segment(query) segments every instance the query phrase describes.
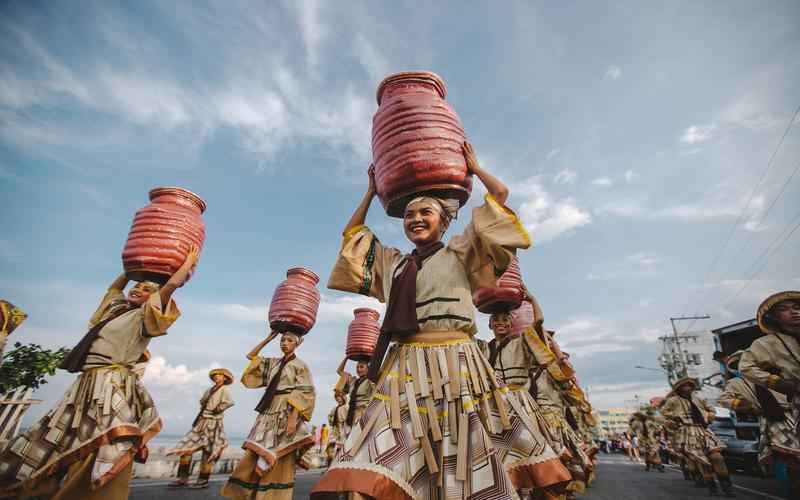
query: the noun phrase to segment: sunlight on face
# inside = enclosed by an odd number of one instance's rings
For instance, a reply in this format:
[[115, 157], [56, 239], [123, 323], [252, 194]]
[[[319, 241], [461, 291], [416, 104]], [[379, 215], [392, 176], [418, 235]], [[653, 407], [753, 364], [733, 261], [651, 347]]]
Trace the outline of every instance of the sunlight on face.
[[408, 205], [405, 210], [403, 224], [406, 237], [416, 245], [420, 245], [439, 241], [446, 230], [446, 226], [443, 221], [442, 217], [438, 211], [431, 207], [429, 203], [422, 201]]
[[152, 282], [145, 281], [137, 283], [133, 288], [131, 288], [128, 293], [127, 299], [131, 304], [139, 306], [148, 300], [151, 294], [158, 291], [158, 286]]
[[499, 313], [492, 315], [489, 326], [496, 336], [501, 337], [506, 335], [511, 332], [512, 323], [511, 316], [506, 313]]

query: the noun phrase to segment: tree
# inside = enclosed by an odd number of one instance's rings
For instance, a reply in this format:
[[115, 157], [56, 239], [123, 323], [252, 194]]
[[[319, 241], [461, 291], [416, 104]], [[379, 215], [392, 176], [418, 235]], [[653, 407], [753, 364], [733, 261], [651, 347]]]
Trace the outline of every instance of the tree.
[[9, 392], [22, 387], [28, 387], [34, 389], [48, 382], [44, 378], [53, 375], [65, 356], [69, 353], [70, 349], [63, 347], [55, 351], [46, 349], [37, 344], [23, 344], [16, 342], [13, 349], [3, 355], [3, 363], [0, 367], [0, 394]]

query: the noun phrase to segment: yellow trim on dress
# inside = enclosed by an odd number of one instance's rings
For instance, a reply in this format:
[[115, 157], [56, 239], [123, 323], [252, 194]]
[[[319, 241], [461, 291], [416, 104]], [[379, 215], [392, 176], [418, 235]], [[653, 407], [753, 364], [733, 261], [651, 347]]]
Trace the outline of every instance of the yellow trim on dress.
[[474, 341], [470, 338], [466, 339], [459, 339], [446, 341], [432, 342], [421, 342], [417, 341], [405, 343], [400, 340], [396, 341], [400, 344], [407, 346], [418, 348], [425, 348], [446, 347], [463, 344], [468, 344]]
[[526, 242], [526, 246], [532, 246], [532, 241], [529, 233], [513, 210], [498, 202], [493, 195], [487, 193], [485, 197], [485, 201], [499, 209], [510, 217], [516, 229]]
[[343, 232], [343, 237], [344, 239], [343, 244], [345, 244], [356, 234], [363, 229], [368, 227], [364, 224], [359, 224]]
[[773, 389], [775, 389], [776, 385], [781, 381], [781, 377], [777, 375], [772, 374], [768, 376], [767, 384], [768, 388]]

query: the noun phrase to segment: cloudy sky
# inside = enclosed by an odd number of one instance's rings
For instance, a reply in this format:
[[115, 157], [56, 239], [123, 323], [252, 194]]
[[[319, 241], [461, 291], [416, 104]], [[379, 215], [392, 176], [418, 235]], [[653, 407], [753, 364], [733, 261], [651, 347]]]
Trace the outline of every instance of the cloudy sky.
[[[167, 336], [150, 344], [154, 356], [146, 380], [171, 433], [181, 433], [190, 425], [209, 367], [223, 365], [240, 375], [247, 351], [265, 335], [267, 303], [288, 266], [308, 265], [326, 280], [339, 245], [341, 229], [366, 186], [375, 87], [389, 72], [427, 68], [440, 74], [483, 164], [512, 188], [510, 201], [532, 234], [536, 246], [520, 255], [524, 277], [544, 308], [547, 323], [574, 358], [580, 377], [598, 408], [664, 393], [663, 376], [633, 366], [656, 366], [657, 337], [669, 330], [669, 316], [708, 312], [713, 318], [692, 328], [712, 328], [752, 317], [759, 300], [772, 290], [800, 287], [797, 262], [799, 234], [788, 235], [798, 221], [800, 134], [796, 123], [776, 149], [800, 102], [800, 4], [787, 2], [667, 2], [646, 6], [641, 2], [502, 2], [438, 2], [421, 10], [416, 2], [136, 2], [124, 8], [107, 2], [2, 2], [0, 12], [0, 190], [4, 204], [0, 245], [0, 294], [31, 314], [14, 338], [51, 347], [75, 345], [104, 290], [121, 269], [120, 253], [134, 211], [147, 203], [147, 190], [158, 185], [181, 185], [207, 200], [207, 239], [198, 273], [175, 297], [184, 313]], [[331, 391], [352, 309], [372, 301], [324, 289], [319, 321], [299, 352], [311, 367], [320, 394], [314, 421], [323, 421], [332, 403]], [[247, 433], [260, 392], [237, 387], [226, 424], [231, 435]], [[376, 202], [368, 220], [384, 242], [408, 249], [397, 221], [386, 217]], [[29, 421], [50, 407], [73, 377], [59, 374], [38, 394], [46, 403], [29, 412]]]

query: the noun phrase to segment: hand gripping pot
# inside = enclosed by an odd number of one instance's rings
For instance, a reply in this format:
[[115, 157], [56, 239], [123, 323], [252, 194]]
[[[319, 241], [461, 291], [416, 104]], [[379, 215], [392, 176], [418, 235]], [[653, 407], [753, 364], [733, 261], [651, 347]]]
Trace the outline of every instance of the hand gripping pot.
[[504, 312], [509, 312], [520, 307], [523, 296], [523, 288], [518, 259], [514, 257], [506, 270], [497, 281], [497, 286], [493, 288], [479, 288], [473, 294], [473, 302], [479, 311], [485, 313], [490, 314]]
[[383, 80], [377, 90], [378, 109], [373, 119], [372, 146], [377, 194], [388, 215], [402, 218], [406, 203], [414, 197], [425, 194], [458, 199], [462, 207], [468, 199], [472, 188], [472, 177], [468, 172], [462, 148], [466, 137], [459, 117], [445, 100], [446, 88], [442, 79], [435, 73], [424, 71], [394, 73]]
[[314, 326], [321, 298], [320, 293], [316, 286], [319, 281], [319, 276], [312, 271], [302, 267], [295, 267], [287, 270], [287, 278], [277, 286], [273, 295], [269, 310], [269, 320], [270, 326], [274, 331], [283, 332], [289, 331], [301, 335], [305, 334]]
[[380, 327], [378, 322], [380, 315], [378, 311], [368, 308], [358, 308], [353, 311], [355, 316], [348, 328], [346, 347], [346, 354], [347, 358], [355, 361], [367, 361], [372, 357], [380, 332]]
[[191, 245], [195, 245], [202, 249], [205, 237], [205, 225], [201, 216], [207, 205], [196, 193], [177, 187], [157, 187], [148, 192], [151, 203], [136, 212], [122, 255], [123, 266], [127, 277], [132, 280], [139, 281], [148, 280], [163, 284], [181, 267], [185, 260]]

